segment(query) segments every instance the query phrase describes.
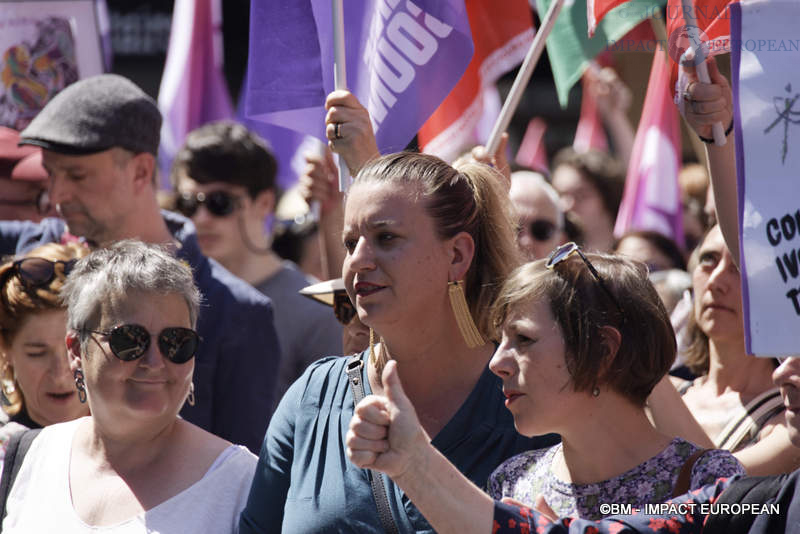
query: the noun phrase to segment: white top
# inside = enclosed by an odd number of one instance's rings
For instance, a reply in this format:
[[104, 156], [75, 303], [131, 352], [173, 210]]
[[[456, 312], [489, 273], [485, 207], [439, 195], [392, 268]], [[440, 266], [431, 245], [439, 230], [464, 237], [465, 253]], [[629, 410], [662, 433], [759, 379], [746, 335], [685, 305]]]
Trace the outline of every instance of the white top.
[[69, 470], [72, 439], [83, 418], [77, 420], [45, 427], [34, 441], [25, 457], [7, 501], [7, 515], [3, 523], [3, 532], [10, 534], [57, 532], [61, 534], [103, 533], [108, 534], [161, 534], [203, 532], [224, 534], [238, 532], [239, 516], [246, 503], [257, 460], [245, 447], [231, 445], [220, 454], [203, 478], [188, 488], [151, 509], [115, 525], [105, 526], [91, 526], [82, 521], [72, 504], [69, 482]]

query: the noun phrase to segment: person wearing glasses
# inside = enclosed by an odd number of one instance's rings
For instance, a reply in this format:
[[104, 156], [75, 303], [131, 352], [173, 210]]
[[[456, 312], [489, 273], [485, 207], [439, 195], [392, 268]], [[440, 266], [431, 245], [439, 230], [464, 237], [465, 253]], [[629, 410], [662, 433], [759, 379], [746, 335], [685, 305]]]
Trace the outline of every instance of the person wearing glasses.
[[46, 218], [39, 222], [0, 221], [0, 242], [20, 254], [40, 244], [81, 239], [91, 248], [105, 247], [124, 239], [134, 238], [166, 246], [191, 266], [204, 300], [197, 328], [205, 340], [198, 353], [195, 374], [195, 404], [183, 406], [182, 417], [223, 438], [258, 451], [273, 408], [280, 358], [280, 349], [269, 299], [215, 261], [203, 255], [197, 242], [194, 224], [183, 216], [160, 209], [156, 193], [158, 188], [157, 159], [162, 118], [155, 101], [129, 80], [119, 75], [103, 74], [75, 82], [54, 96], [21, 134], [20, 143], [41, 148], [43, 164], [49, 175], [49, 194], [60, 218]]
[[329, 313], [300, 296], [297, 292], [315, 281], [301, 271], [295, 263], [280, 258], [271, 248], [271, 237], [264, 222], [275, 213], [277, 161], [262, 139], [243, 125], [227, 121], [209, 123], [191, 132], [174, 159], [170, 177], [176, 194], [175, 207], [180, 213], [191, 219], [197, 229], [198, 241], [203, 254], [215, 260], [270, 298], [275, 309], [274, 320], [282, 355], [281, 365], [276, 394], [277, 401], [309, 364], [321, 357], [342, 353], [341, 327]]
[[3, 411], [9, 416], [9, 422], [0, 429], [0, 440], [3, 452], [11, 435], [27, 428], [39, 428], [55, 423], [72, 420], [88, 414], [88, 407], [79, 401], [68, 362], [64, 340], [66, 332], [66, 311], [61, 301], [60, 291], [76, 260], [88, 254], [86, 248], [76, 244], [47, 244], [33, 250], [24, 256], [0, 266], [0, 378]]
[[[434, 156], [400, 152], [368, 161], [361, 169], [347, 195], [342, 239], [346, 254], [343, 269], [344, 284], [362, 322], [371, 329], [371, 346], [354, 358], [327, 358], [312, 364], [285, 394], [270, 424], [260, 456], [248, 504], [241, 516], [241, 533], [292, 532], [379, 532], [391, 527], [402, 533], [429, 532], [433, 529], [390, 480], [352, 467], [346, 459], [345, 436], [361, 387], [366, 394], [383, 392], [380, 374], [387, 361], [400, 360], [412, 400], [433, 443], [471, 480], [483, 485], [491, 472], [504, 460], [520, 452], [553, 444], [556, 437], [526, 438], [515, 431], [510, 413], [504, 408], [500, 380], [487, 369], [493, 350], [487, 311], [502, 279], [518, 264], [510, 206], [498, 174], [487, 166], [474, 163], [454, 168]], [[349, 135], [346, 123], [339, 135]]]
[[565, 217], [560, 205], [559, 195], [540, 173], [529, 171], [516, 171], [511, 174], [511, 186], [509, 192], [510, 200], [519, 219], [519, 232], [517, 238], [517, 243], [524, 256], [529, 260], [544, 258], [557, 246], [566, 241], [565, 224]]
[[96, 250], [76, 264], [60, 293], [67, 305], [66, 343], [77, 396], [90, 408], [91, 416], [44, 428], [32, 442], [8, 496], [3, 529], [7, 532], [134, 533], [235, 532], [239, 513], [245, 502], [256, 459], [244, 446], [234, 445], [177, 416], [185, 402], [192, 403], [195, 356], [203, 341], [195, 330], [201, 298], [189, 267], [161, 247], [127, 239], [104, 249]]
[[[661, 502], [724, 477], [744, 472], [730, 452], [715, 450], [704, 453], [689, 441], [660, 433], [651, 424], [643, 408], [652, 389], [666, 373], [675, 355], [675, 341], [669, 318], [642, 264], [614, 256], [583, 253], [574, 242], [557, 248], [548, 259], [522, 265], [505, 281], [490, 313], [501, 342], [488, 367], [501, 379], [506, 407], [512, 413], [517, 431], [528, 436], [556, 431], [563, 441], [550, 449], [527, 451], [506, 461], [490, 475], [487, 493], [495, 499], [509, 498], [531, 506], [541, 497], [557, 515], [595, 519], [610, 514], [602, 505], [608, 503], [639, 505]], [[380, 466], [381, 453], [391, 450], [384, 437], [394, 432], [393, 409], [377, 396], [363, 401], [356, 409], [347, 440], [351, 458], [359, 467]], [[405, 362], [398, 362], [389, 379], [398, 384], [397, 371], [402, 371]], [[413, 434], [424, 434], [424, 428], [414, 428]]]
[[299, 293], [325, 305], [332, 307], [335, 318], [342, 324], [342, 342], [344, 355], [359, 354], [368, 348], [369, 342], [369, 328], [360, 321], [357, 312], [348, 295], [342, 279], [338, 278], [314, 284], [302, 289]]
[[557, 153], [553, 161], [551, 182], [562, 200], [562, 209], [573, 217], [583, 233], [583, 246], [590, 252], [608, 252], [612, 250], [614, 243], [613, 229], [623, 192], [625, 176], [625, 171], [618, 161], [607, 154], [594, 150], [579, 153], [572, 148], [566, 148]]

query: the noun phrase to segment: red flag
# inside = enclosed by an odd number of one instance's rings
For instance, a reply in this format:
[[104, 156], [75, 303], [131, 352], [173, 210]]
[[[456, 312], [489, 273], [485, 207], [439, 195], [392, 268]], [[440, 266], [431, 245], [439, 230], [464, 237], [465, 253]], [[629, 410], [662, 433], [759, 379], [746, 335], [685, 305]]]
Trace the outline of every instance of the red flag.
[[[701, 41], [707, 42], [710, 55], [714, 55], [730, 52], [730, 23], [726, 8], [728, 4], [738, 2], [738, 0], [693, 0], [697, 25], [700, 30]], [[680, 92], [676, 85], [679, 75], [678, 62], [688, 46], [689, 42], [683, 29], [687, 25], [681, 0], [668, 0], [666, 15], [666, 23], [668, 38], [668, 47], [671, 63], [670, 86], [676, 94]]]
[[596, 150], [602, 152], [608, 152], [608, 140], [597, 109], [595, 100], [588, 88], [584, 87], [582, 94], [582, 98], [580, 115], [573, 143], [573, 148], [578, 152], [585, 152], [591, 150]]
[[482, 89], [495, 83], [500, 76], [521, 63], [532, 42], [534, 31], [529, 3], [524, 0], [506, 0], [499, 2], [488, 0], [467, 0], [466, 5], [475, 51], [466, 71], [456, 86], [419, 131], [419, 143], [422, 150], [439, 156], [446, 160], [452, 160], [467, 147], [476, 143], [485, 143], [488, 139], [476, 139], [475, 128], [483, 112]]
[[681, 143], [677, 110], [671, 102], [671, 95], [667, 81], [669, 73], [668, 64], [664, 54], [659, 51], [655, 55], [649, 80], [648, 89], [633, 147], [622, 200], [615, 225], [615, 235], [619, 236], [629, 229], [645, 229], [658, 231], [683, 246], [682, 212], [678, 176], [680, 165]]
[[546, 151], [544, 143], [544, 136], [547, 125], [545, 121], [539, 117], [534, 117], [529, 123], [515, 159], [516, 163], [527, 168], [545, 173], [549, 176], [549, 168]]

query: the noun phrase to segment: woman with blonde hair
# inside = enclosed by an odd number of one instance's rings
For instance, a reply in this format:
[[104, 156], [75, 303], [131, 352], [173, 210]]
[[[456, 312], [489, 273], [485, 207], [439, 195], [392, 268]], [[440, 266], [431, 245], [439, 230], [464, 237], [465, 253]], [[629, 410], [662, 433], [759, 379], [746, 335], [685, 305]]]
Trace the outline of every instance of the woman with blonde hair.
[[80, 402], [69, 366], [65, 344], [66, 326], [66, 310], [61, 301], [61, 288], [77, 260], [89, 252], [78, 244], [58, 244], [52, 243], [37, 248], [24, 255], [0, 266], [0, 360], [2, 364], [2, 407], [11, 420], [0, 431], [4, 451], [9, 436], [26, 428], [37, 428], [87, 415], [88, 407]]
[[488, 166], [470, 163], [456, 169], [434, 156], [401, 152], [368, 161], [360, 170], [347, 196], [342, 239], [346, 253], [342, 272], [346, 288], [362, 322], [373, 330], [373, 344], [354, 359], [330, 358], [313, 363], [285, 395], [270, 422], [247, 507], [241, 516], [241, 532], [309, 532], [366, 531], [431, 532], [430, 525], [392, 482], [380, 474], [354, 468], [346, 458], [345, 435], [359, 396], [382, 392], [381, 371], [390, 359], [402, 362], [401, 373], [406, 389], [434, 446], [444, 454], [470, 479], [481, 485], [502, 461], [522, 451], [552, 444], [554, 440], [522, 437], [515, 431], [511, 414], [505, 409], [499, 380], [487, 367], [495, 347], [490, 342], [491, 326], [488, 310], [502, 282], [517, 264], [515, 234], [500, 176]]

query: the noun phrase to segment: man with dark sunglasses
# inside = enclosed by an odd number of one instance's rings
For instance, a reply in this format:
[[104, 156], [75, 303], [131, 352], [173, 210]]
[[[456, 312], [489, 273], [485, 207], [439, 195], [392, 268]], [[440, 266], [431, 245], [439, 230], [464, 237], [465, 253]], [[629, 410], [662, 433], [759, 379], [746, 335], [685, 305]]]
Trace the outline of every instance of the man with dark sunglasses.
[[191, 218], [197, 228], [199, 244], [203, 253], [219, 262], [234, 274], [252, 285], [271, 299], [275, 310], [275, 324], [282, 351], [282, 361], [277, 390], [277, 400], [310, 363], [324, 356], [342, 353], [342, 328], [330, 314], [301, 296], [298, 291], [314, 282], [293, 263], [282, 259], [271, 249], [271, 237], [264, 222], [274, 213], [277, 193], [276, 179], [277, 162], [263, 140], [241, 124], [223, 121], [204, 125], [189, 134], [174, 160], [170, 176], [175, 192], [175, 207], [185, 216]]
[[42, 243], [70, 241], [79, 238], [92, 248], [102, 248], [129, 237], [165, 245], [191, 267], [204, 299], [197, 328], [203, 342], [198, 349], [194, 374], [195, 403], [182, 408], [181, 417], [219, 436], [258, 452], [272, 410], [280, 353], [269, 300], [216, 262], [205, 257], [198, 246], [194, 226], [181, 215], [160, 211], [156, 196], [156, 159], [160, 137], [161, 115], [154, 101], [129, 80], [117, 75], [100, 75], [76, 82], [54, 97], [21, 134], [21, 143], [41, 147], [44, 167], [48, 172], [50, 199], [63, 220], [48, 218], [38, 223], [0, 222], [0, 244], [13, 243], [13, 249], [0, 251], [6, 253], [21, 252]]
[[567, 240], [564, 230], [565, 217], [560, 208], [559, 198], [557, 193], [541, 174], [531, 171], [517, 171], [511, 174], [511, 186], [509, 195], [519, 221], [517, 242], [520, 249], [528, 260], [544, 258], [557, 246]]

